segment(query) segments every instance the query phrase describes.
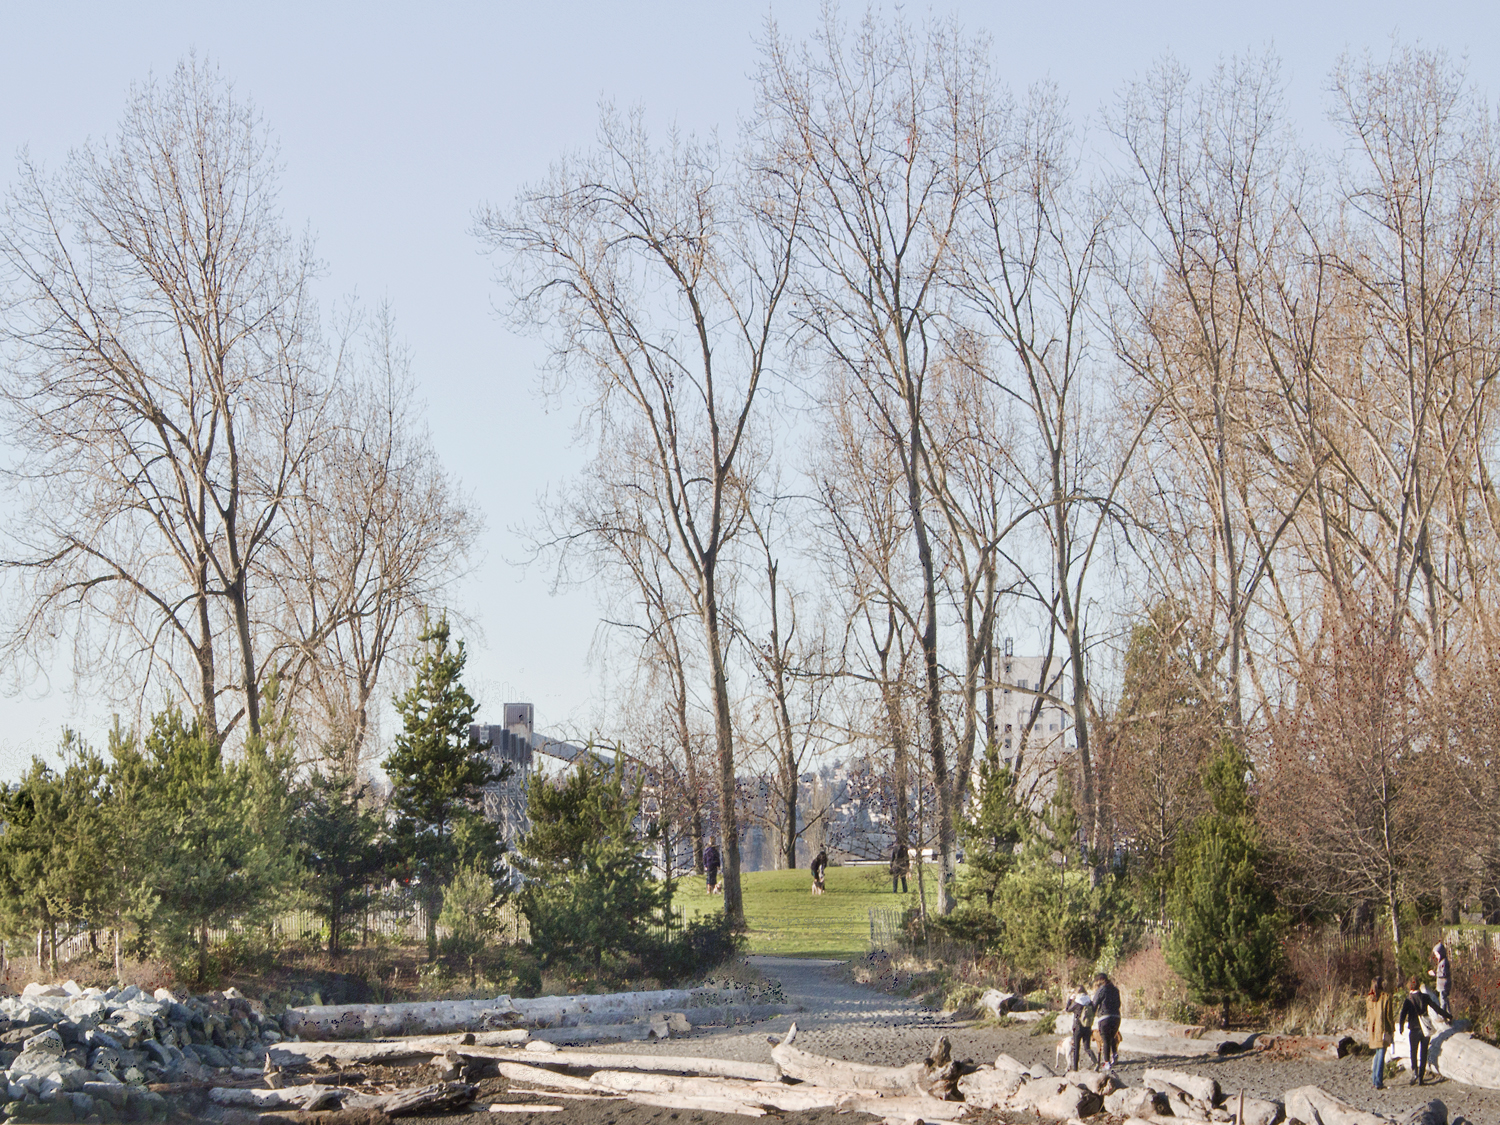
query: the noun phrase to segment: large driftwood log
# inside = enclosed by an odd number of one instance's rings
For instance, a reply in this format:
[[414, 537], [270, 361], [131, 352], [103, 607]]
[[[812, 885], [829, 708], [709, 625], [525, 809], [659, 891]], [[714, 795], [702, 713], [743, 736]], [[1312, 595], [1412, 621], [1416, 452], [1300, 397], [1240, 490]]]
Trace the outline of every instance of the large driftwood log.
[[1381, 1115], [1360, 1110], [1315, 1086], [1305, 1086], [1287, 1091], [1285, 1099], [1285, 1112], [1288, 1118], [1300, 1121], [1307, 1125], [1389, 1125], [1392, 1119]]
[[383, 1108], [387, 1116], [398, 1116], [460, 1108], [472, 1102], [478, 1088], [468, 1083], [459, 1081], [437, 1083], [392, 1094], [385, 1101]]
[[273, 1044], [267, 1050], [273, 1066], [298, 1067], [326, 1057], [341, 1065], [386, 1063], [441, 1054], [451, 1049], [461, 1050], [471, 1046], [504, 1047], [516, 1045], [526, 1040], [527, 1032], [523, 1029], [434, 1036], [421, 1036], [365, 1042], [281, 1042]]
[[[1475, 1039], [1471, 1034], [1444, 1027], [1432, 1039], [1429, 1051], [1429, 1063], [1443, 1077], [1468, 1085], [1486, 1089], [1500, 1089], [1500, 1049], [1481, 1040]], [[1403, 1052], [1409, 1050], [1405, 1036], [1398, 1036]]]
[[946, 1038], [937, 1039], [930, 1055], [922, 1061], [898, 1068], [874, 1066], [847, 1062], [813, 1054], [792, 1045], [798, 1028], [793, 1023], [783, 1041], [771, 1049], [772, 1057], [785, 1075], [819, 1085], [843, 1089], [886, 1094], [922, 1094], [941, 1100], [956, 1100], [960, 1067], [951, 1057], [951, 1048]]
[[354, 1039], [371, 1035], [390, 1036], [434, 1035], [448, 1032], [488, 1030], [514, 1026], [523, 1020], [507, 995], [490, 1000], [469, 1000], [357, 1005], [324, 1005], [287, 1009], [282, 1018], [282, 1027], [287, 1034], [310, 1040]]
[[718, 1098], [765, 1106], [788, 1112], [838, 1108], [841, 1098], [855, 1092], [826, 1089], [806, 1084], [791, 1086], [778, 1083], [746, 1082], [740, 1080], [675, 1076], [623, 1071], [597, 1071], [590, 1079], [590, 1083], [603, 1090], [621, 1093], [646, 1092], [704, 1098]]
[[[1256, 1036], [1211, 1030], [1199, 1025], [1185, 1025], [1162, 1020], [1122, 1019], [1120, 1026], [1120, 1053], [1154, 1057], [1221, 1055], [1244, 1050]], [[1055, 1033], [1067, 1037], [1071, 1032], [1073, 1017], [1071, 1013], [1062, 1013], [1056, 1018]]]
[[1448, 1125], [1448, 1112], [1445, 1104], [1440, 1100], [1435, 1099], [1416, 1109], [1406, 1118], [1405, 1125]]
[[625, 1099], [633, 1103], [663, 1108], [682, 1109], [758, 1117], [766, 1115], [767, 1111], [763, 1107], [722, 1099], [689, 1097], [684, 1095], [633, 1092], [625, 1095]]
[[330, 1094], [337, 1097], [338, 1091], [330, 1087], [315, 1085], [278, 1089], [231, 1087], [215, 1087], [209, 1091], [209, 1098], [215, 1105], [267, 1109], [290, 1107], [302, 1108], [306, 1104]]
[[493, 1048], [458, 1048], [467, 1057], [500, 1059], [540, 1067], [561, 1067], [623, 1069], [704, 1075], [774, 1082], [780, 1078], [781, 1072], [776, 1065], [727, 1059], [669, 1055], [640, 1055], [591, 1051], [561, 1050], [544, 1054]]
[[1218, 1083], [1214, 1078], [1196, 1075], [1180, 1071], [1155, 1068], [1146, 1068], [1142, 1080], [1144, 1086], [1157, 1090], [1164, 1090], [1168, 1084], [1192, 1095], [1206, 1105], [1211, 1107], [1217, 1104], [1220, 1094]]
[[597, 1092], [588, 1079], [581, 1078], [548, 1070], [544, 1068], [509, 1062], [497, 1061], [495, 1065], [497, 1073], [512, 1083], [521, 1082], [548, 1090], [562, 1090], [578, 1092]]

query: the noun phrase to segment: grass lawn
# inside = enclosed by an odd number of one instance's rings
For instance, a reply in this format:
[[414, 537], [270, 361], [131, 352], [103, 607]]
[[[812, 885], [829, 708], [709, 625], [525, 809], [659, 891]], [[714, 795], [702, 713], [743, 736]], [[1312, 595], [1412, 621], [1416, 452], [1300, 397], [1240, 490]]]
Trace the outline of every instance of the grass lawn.
[[[863, 956], [869, 949], [869, 909], [890, 910], [916, 902], [915, 871], [909, 881], [910, 895], [891, 895], [889, 876], [884, 866], [862, 867], [829, 867], [826, 876], [826, 894], [811, 896], [811, 878], [806, 869], [741, 873], [750, 953], [847, 959]], [[677, 884], [674, 900], [691, 917], [720, 908], [721, 897], [706, 895], [703, 877], [686, 877]], [[929, 904], [934, 901], [933, 865], [929, 865], [927, 883]]]

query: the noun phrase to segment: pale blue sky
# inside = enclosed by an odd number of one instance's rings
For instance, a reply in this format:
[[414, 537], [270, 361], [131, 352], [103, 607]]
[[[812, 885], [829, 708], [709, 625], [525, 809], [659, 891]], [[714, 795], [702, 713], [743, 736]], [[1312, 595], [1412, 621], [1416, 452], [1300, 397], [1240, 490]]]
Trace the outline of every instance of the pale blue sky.
[[[755, 44], [770, 13], [792, 37], [810, 29], [818, 9], [809, 3], [298, 4], [74, 4], [0, 2], [0, 186], [11, 183], [18, 149], [54, 167], [71, 146], [111, 131], [131, 82], [169, 71], [190, 50], [211, 58], [260, 108], [282, 145], [284, 206], [290, 221], [311, 228], [328, 269], [324, 293], [389, 300], [413, 352], [430, 422], [449, 467], [475, 495], [489, 522], [484, 561], [462, 598], [484, 633], [471, 639], [471, 682], [491, 716], [507, 698], [531, 700], [544, 729], [586, 729], [601, 705], [587, 662], [597, 612], [586, 593], [549, 598], [545, 575], [524, 576], [510, 565], [507, 528], [526, 519], [537, 493], [574, 465], [568, 416], [544, 413], [536, 392], [537, 344], [514, 337], [495, 315], [492, 271], [469, 233], [474, 209], [484, 201], [506, 202], [563, 150], [590, 141], [600, 98], [644, 106], [652, 122], [728, 134], [751, 102]], [[1471, 78], [1491, 97], [1500, 92], [1500, 3], [1021, 4], [973, 2], [905, 6], [914, 18], [930, 10], [991, 34], [997, 68], [1017, 89], [1044, 77], [1057, 82], [1080, 114], [1090, 114], [1166, 50], [1200, 73], [1225, 54], [1274, 46], [1282, 58], [1295, 116], [1311, 137], [1322, 134], [1326, 75], [1343, 49], [1387, 51], [1392, 33], [1468, 57]], [[106, 720], [58, 683], [20, 699], [0, 698], [0, 778], [13, 777], [33, 752], [50, 752], [65, 721], [101, 741]]]

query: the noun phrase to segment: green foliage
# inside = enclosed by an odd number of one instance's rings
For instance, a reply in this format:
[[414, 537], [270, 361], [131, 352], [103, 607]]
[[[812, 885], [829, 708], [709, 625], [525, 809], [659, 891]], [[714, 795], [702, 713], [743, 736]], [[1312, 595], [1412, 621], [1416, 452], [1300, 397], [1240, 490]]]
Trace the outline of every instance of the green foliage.
[[414, 684], [395, 704], [404, 724], [395, 748], [382, 764], [393, 785], [391, 807], [395, 815], [390, 850], [406, 877], [414, 882], [427, 913], [428, 960], [437, 956], [436, 922], [444, 890], [463, 865], [479, 866], [498, 876], [503, 848], [499, 828], [484, 818], [479, 804], [483, 788], [501, 779], [482, 752], [470, 744], [468, 730], [477, 708], [461, 679], [467, 656], [461, 641], [450, 648], [450, 630], [445, 616], [421, 633], [423, 648], [414, 665]]
[[1270, 993], [1283, 959], [1281, 940], [1284, 923], [1274, 896], [1260, 872], [1266, 858], [1251, 816], [1253, 809], [1246, 779], [1248, 763], [1237, 749], [1227, 742], [1205, 768], [1204, 779], [1214, 810], [1200, 819], [1181, 844], [1169, 897], [1169, 912], [1176, 925], [1166, 949], [1169, 964], [1186, 980], [1193, 998], [1200, 1003], [1217, 1004], [1264, 1000]]
[[195, 946], [199, 981], [208, 973], [208, 930], [235, 921], [258, 921], [295, 879], [297, 870], [289, 833], [292, 751], [283, 728], [268, 724], [271, 738], [250, 739], [237, 761], [227, 761], [220, 745], [174, 708], [156, 716], [143, 746], [118, 741], [111, 773], [116, 800], [116, 832], [126, 827], [124, 864], [150, 896], [152, 907], [140, 917], [146, 939], [159, 952], [180, 963]]
[[55, 959], [57, 924], [89, 918], [110, 895], [108, 853], [114, 842], [108, 828], [109, 793], [104, 762], [70, 731], [63, 732], [64, 769], [58, 773], [37, 758], [19, 782], [0, 787], [0, 819], [5, 827], [0, 836], [0, 915], [10, 936], [46, 934]]
[[329, 954], [338, 956], [346, 920], [362, 913], [368, 903], [370, 882], [383, 870], [387, 859], [386, 850], [380, 838], [381, 820], [363, 804], [365, 787], [346, 775], [315, 773], [302, 790], [293, 821], [293, 833], [306, 874], [304, 887], [318, 913], [327, 923]]
[[442, 910], [438, 922], [448, 932], [443, 941], [443, 952], [452, 959], [464, 963], [468, 970], [470, 987], [474, 987], [492, 938], [501, 926], [497, 912], [498, 902], [493, 877], [488, 870], [472, 865], [462, 866], [444, 894]]
[[528, 785], [528, 812], [531, 828], [517, 843], [517, 866], [528, 881], [519, 900], [530, 925], [533, 945], [545, 962], [578, 957], [598, 965], [606, 952], [643, 953], [650, 947], [654, 931], [662, 926], [669, 890], [653, 878], [647, 848], [658, 839], [655, 825], [642, 834], [635, 829], [640, 812], [640, 787], [626, 791], [621, 764], [612, 770], [595, 767], [586, 754], [558, 785], [534, 775]]
[[[991, 744], [980, 765], [977, 787], [958, 830], [965, 850], [965, 863], [956, 882], [955, 895], [959, 903], [971, 906], [982, 904], [983, 910], [969, 910], [972, 915], [993, 915], [996, 895], [1004, 881], [1017, 865], [1016, 851], [1024, 836], [1025, 818], [1015, 799], [1015, 779], [1008, 767], [1000, 764], [997, 749]], [[980, 923], [975, 931], [987, 928]]]
[[721, 910], [692, 918], [678, 935], [646, 954], [646, 967], [652, 974], [667, 980], [682, 979], [698, 975], [743, 953], [746, 943], [743, 927]]

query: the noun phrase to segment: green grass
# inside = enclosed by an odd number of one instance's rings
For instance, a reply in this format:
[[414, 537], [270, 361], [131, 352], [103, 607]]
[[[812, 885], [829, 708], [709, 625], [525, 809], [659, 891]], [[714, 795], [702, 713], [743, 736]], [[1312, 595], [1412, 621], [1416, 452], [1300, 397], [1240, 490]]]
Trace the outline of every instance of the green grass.
[[[869, 949], [869, 908], [892, 909], [916, 902], [915, 872], [909, 881], [910, 895], [891, 895], [889, 876], [884, 866], [828, 868], [825, 895], [811, 895], [811, 877], [806, 870], [752, 872], [741, 874], [750, 954], [848, 959], [862, 957]], [[707, 896], [702, 877], [686, 877], [677, 884], [674, 900], [691, 918], [720, 908], [721, 896]], [[935, 884], [930, 876], [926, 879], [929, 904], [933, 901]]]

